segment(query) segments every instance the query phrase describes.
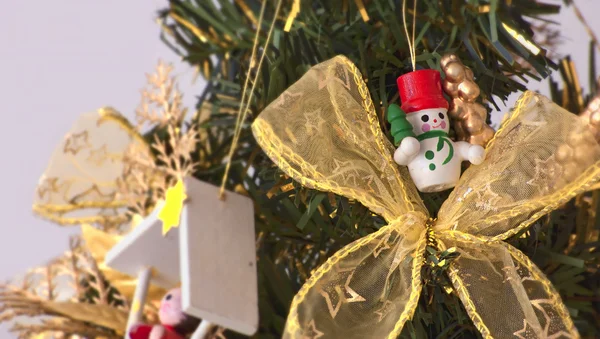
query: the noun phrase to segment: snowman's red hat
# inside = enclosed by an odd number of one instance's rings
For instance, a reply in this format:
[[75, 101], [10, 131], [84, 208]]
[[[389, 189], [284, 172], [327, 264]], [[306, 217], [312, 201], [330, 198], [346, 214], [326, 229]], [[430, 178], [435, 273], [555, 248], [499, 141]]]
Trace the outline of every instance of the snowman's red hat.
[[427, 69], [414, 71], [403, 75], [397, 78], [397, 84], [402, 105], [401, 107], [407, 114], [425, 109], [436, 108], [449, 108], [449, 104], [442, 94], [442, 89], [441, 85], [440, 74], [437, 70]]

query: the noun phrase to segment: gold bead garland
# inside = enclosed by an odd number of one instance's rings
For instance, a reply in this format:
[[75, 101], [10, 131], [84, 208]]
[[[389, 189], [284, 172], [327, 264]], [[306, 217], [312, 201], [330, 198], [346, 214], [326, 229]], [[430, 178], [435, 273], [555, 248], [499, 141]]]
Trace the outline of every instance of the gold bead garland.
[[473, 73], [470, 68], [466, 67], [455, 54], [448, 54], [443, 56], [440, 63], [445, 76], [443, 83], [444, 91], [451, 97], [450, 108], [448, 112], [454, 122], [453, 126], [458, 140], [465, 141], [474, 144], [485, 146], [490, 139], [494, 136], [495, 131], [486, 123], [487, 111], [483, 106], [475, 101], [478, 97], [480, 93], [480, 87], [474, 82]]
[[589, 166], [595, 154], [594, 153], [596, 150], [594, 140], [591, 129], [584, 127], [583, 128], [575, 129], [570, 132], [565, 143], [559, 146], [556, 152], [556, 159], [558, 163], [562, 165], [562, 173], [556, 173], [558, 179], [568, 182], [574, 179], [574, 177], [580, 173], [580, 168], [587, 166]]
[[578, 115], [583, 118], [585, 122], [589, 125], [591, 130], [594, 134], [597, 141], [600, 141], [600, 94], [598, 94], [593, 98], [591, 99], [585, 110]]

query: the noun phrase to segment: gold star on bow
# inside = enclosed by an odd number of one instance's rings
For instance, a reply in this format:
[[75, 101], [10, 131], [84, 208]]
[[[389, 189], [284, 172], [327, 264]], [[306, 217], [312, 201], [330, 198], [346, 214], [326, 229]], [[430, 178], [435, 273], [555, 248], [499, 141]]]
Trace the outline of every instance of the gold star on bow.
[[54, 193], [58, 191], [59, 187], [58, 182], [59, 178], [55, 177], [43, 177], [40, 181], [40, 183], [37, 188], [38, 197], [43, 198], [49, 193]]
[[322, 125], [326, 123], [321, 114], [322, 108], [318, 108], [312, 111], [306, 112], [305, 117], [305, 128], [308, 134], [312, 135], [314, 133], [312, 132], [317, 132], [321, 130]]
[[[343, 286], [337, 285], [333, 287], [334, 298], [325, 290], [321, 290], [320, 293], [325, 299], [328, 309], [332, 318], [335, 318], [340, 309], [343, 303], [347, 303], [360, 302], [365, 301], [365, 298], [355, 291], [349, 286], [352, 278], [354, 274], [353, 270], [348, 276]], [[338, 300], [335, 305], [332, 299]], [[350, 297], [346, 296], [349, 295]]]
[[547, 178], [555, 178], [559, 176], [562, 172], [562, 168], [556, 160], [555, 155], [552, 155], [545, 160], [542, 160], [538, 158], [535, 159], [535, 172], [531, 179], [525, 183], [538, 189], [541, 194], [544, 194], [552, 190], [555, 180], [550, 180]]
[[395, 304], [388, 300], [386, 300], [382, 306], [382, 307], [375, 311], [375, 314], [379, 315], [378, 322], [381, 322], [386, 315], [395, 307]]
[[75, 155], [83, 149], [90, 148], [91, 146], [89, 139], [88, 131], [85, 131], [68, 136], [64, 145], [63, 152], [65, 153], [69, 152]]
[[514, 336], [518, 338], [525, 339], [533, 337], [536, 335], [535, 332], [531, 326], [527, 321], [525, 318], [523, 321], [523, 328], [520, 330], [513, 333]]
[[296, 98], [302, 97], [303, 93], [304, 92], [294, 93], [293, 93], [288, 90], [285, 90], [281, 95], [279, 99], [274, 103], [276, 107], [283, 109], [288, 109], [291, 104], [291, 103], [296, 101], [297, 99]]
[[325, 334], [316, 328], [314, 319], [308, 323], [308, 329], [307, 327], [309, 333], [305, 333], [302, 337], [302, 339], [316, 339], [321, 337]]
[[341, 73], [339, 79], [338, 77], [334, 77], [328, 76], [327, 75], [323, 73], [319, 73], [318, 82], [318, 89], [320, 90], [324, 88], [328, 85], [333, 82], [337, 82], [343, 86], [347, 89], [351, 89], [351, 76], [348, 70], [346, 69], [342, 69], [342, 75]]
[[180, 178], [174, 186], [169, 188], [166, 193], [166, 199], [164, 205], [159, 213], [158, 218], [163, 222], [162, 229], [162, 233], [164, 237], [172, 228], [179, 226], [181, 212], [183, 207], [183, 203], [187, 196], [185, 192], [185, 187], [182, 180]]
[[97, 149], [91, 150], [87, 159], [90, 162], [97, 166], [102, 166], [109, 158], [108, 150], [106, 144], [101, 147]]

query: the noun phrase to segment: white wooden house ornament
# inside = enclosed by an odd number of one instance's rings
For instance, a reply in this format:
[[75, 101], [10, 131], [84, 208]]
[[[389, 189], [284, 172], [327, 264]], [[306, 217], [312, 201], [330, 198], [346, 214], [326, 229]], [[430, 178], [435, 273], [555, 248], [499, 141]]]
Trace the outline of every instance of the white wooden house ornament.
[[[179, 227], [173, 228], [163, 237], [162, 222], [157, 218], [162, 206], [157, 206], [155, 210], [107, 253], [105, 261], [108, 266], [127, 274], [139, 277], [127, 327], [140, 322], [149, 282], [168, 289], [181, 285], [183, 312], [204, 320], [197, 332], [204, 332], [209, 322], [246, 335], [253, 335], [258, 328], [258, 302], [253, 203], [249, 198], [229, 191], [224, 201], [218, 198], [220, 188], [188, 177], [184, 181], [187, 198], [183, 205]], [[195, 334], [193, 338], [201, 338]]]

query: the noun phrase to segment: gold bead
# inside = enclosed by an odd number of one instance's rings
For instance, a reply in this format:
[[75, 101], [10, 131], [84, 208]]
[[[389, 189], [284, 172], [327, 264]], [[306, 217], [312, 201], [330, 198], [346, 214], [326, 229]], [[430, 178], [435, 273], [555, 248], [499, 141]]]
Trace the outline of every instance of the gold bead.
[[453, 127], [458, 141], [466, 141], [467, 134], [465, 132], [463, 126], [460, 122], [456, 122]]
[[447, 113], [453, 120], [458, 120], [458, 114], [457, 109], [460, 109], [451, 104], [450, 107], [450, 108]]
[[440, 64], [443, 70], [449, 63], [458, 61], [459, 62], [460, 62], [459, 58], [454, 54], [447, 54], [441, 57]]
[[595, 127], [600, 127], [600, 111], [595, 111], [590, 114], [589, 121], [590, 124]]
[[466, 67], [465, 68], [465, 76], [467, 80], [474, 81], [474, 76], [473, 72], [470, 68]]
[[563, 176], [567, 181], [567, 183], [573, 180], [574, 179], [579, 175], [580, 171], [577, 164], [573, 162], [570, 162], [564, 166], [563, 171]]
[[565, 144], [561, 144], [558, 148], [556, 152], [556, 157], [559, 162], [563, 163], [567, 163], [571, 158], [573, 154], [572, 148], [569, 145]]
[[574, 157], [577, 162], [581, 164], [585, 164], [589, 163], [590, 160], [593, 160], [593, 156], [592, 152], [593, 150], [589, 147], [585, 145], [582, 145], [574, 149]]
[[487, 116], [487, 110], [481, 104], [477, 103], [472, 103], [471, 105], [473, 109], [474, 114], [478, 115], [480, 117], [485, 120], [485, 119]]
[[450, 114], [451, 117], [458, 120], [463, 120], [469, 114], [468, 109], [468, 105], [463, 101], [459, 98], [454, 98], [452, 101], [451, 108], [452, 106], [452, 111]]
[[446, 79], [451, 82], [458, 83], [463, 81], [465, 76], [465, 70], [464, 66], [457, 62], [452, 62], [447, 65], [444, 70], [446, 75]]
[[482, 130], [483, 126], [483, 122], [480, 117], [475, 115], [471, 115], [468, 120], [466, 120], [464, 125], [469, 133], [473, 135], [478, 133]]
[[459, 96], [464, 100], [468, 102], [472, 102], [473, 101], [479, 96], [480, 92], [479, 86], [473, 82], [471, 81], [463, 81], [459, 86]]
[[486, 141], [484, 135], [481, 133], [478, 134], [469, 136], [468, 142], [471, 144], [474, 144], [482, 146], [484, 146]]
[[595, 130], [593, 126], [586, 126], [582, 132], [582, 134], [583, 142], [584, 142], [588, 145], [595, 145], [596, 143], [595, 137], [594, 134]]
[[480, 134], [482, 142], [480, 145], [484, 146], [494, 137], [495, 133], [494, 129], [490, 127], [490, 126], [486, 124]]
[[567, 139], [568, 144], [574, 147], [579, 146], [582, 142], [584, 138], [580, 130], [576, 129], [578, 130], [571, 131], [568, 136]]
[[445, 80], [444, 82], [443, 80], [443, 86], [444, 90], [449, 96], [454, 97], [458, 96], [459, 90], [459, 84], [457, 83]]

